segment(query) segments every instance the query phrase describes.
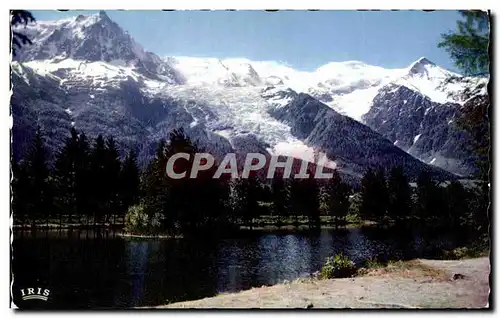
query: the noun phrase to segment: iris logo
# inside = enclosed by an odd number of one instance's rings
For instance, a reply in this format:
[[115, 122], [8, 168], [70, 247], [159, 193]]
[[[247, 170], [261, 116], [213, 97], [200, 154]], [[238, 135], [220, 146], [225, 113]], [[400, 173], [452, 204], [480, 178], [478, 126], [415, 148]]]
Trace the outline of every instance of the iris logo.
[[43, 289], [40, 287], [36, 287], [38, 288], [31, 288], [21, 289], [22, 299], [24, 300], [28, 300], [35, 299], [47, 301], [50, 294], [50, 290], [48, 289]]

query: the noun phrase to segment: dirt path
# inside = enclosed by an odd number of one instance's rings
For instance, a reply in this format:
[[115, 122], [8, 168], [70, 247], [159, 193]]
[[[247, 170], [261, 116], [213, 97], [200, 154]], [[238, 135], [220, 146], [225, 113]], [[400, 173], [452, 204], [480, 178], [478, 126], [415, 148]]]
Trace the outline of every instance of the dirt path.
[[257, 288], [232, 294], [224, 294], [209, 298], [193, 301], [174, 303], [155, 308], [337, 308], [483, 308], [488, 307], [490, 262], [487, 257], [482, 258], [454, 261], [422, 260], [413, 261], [412, 264], [417, 266], [397, 268], [389, 271], [385, 269], [373, 271], [365, 276], [352, 278], [325, 280], [301, 280], [289, 283], [266, 287]]

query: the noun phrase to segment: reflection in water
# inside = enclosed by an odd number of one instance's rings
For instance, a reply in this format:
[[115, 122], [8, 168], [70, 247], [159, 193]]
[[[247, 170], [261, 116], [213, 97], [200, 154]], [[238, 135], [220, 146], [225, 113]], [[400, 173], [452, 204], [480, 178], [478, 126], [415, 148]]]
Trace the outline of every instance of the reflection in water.
[[258, 286], [274, 284], [304, 276], [320, 269], [327, 256], [342, 252], [358, 263], [372, 256], [402, 258], [429, 257], [435, 249], [454, 246], [454, 239], [447, 237], [424, 238], [412, 233], [400, 233], [386, 230], [366, 229], [339, 229], [295, 234], [252, 233], [242, 238], [197, 241], [185, 240], [133, 240], [116, 237], [111, 233], [99, 234], [84, 231], [72, 232], [39, 232], [15, 236], [13, 258], [14, 285], [20, 288], [36, 282], [50, 287], [54, 306], [61, 308], [92, 308], [146, 306], [158, 305], [173, 301], [197, 299], [212, 296], [221, 292], [231, 292]]
[[131, 278], [132, 288], [132, 302], [135, 303], [139, 302], [141, 297], [144, 283], [144, 279], [146, 275], [147, 262], [148, 258], [148, 245], [151, 243], [147, 241], [131, 241], [127, 246], [127, 253], [126, 257], [127, 265], [127, 275]]

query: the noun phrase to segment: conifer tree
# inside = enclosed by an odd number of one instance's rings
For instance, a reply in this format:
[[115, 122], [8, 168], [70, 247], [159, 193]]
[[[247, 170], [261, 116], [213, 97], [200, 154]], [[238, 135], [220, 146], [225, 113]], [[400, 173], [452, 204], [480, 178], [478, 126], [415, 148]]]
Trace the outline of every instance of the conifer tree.
[[117, 215], [121, 206], [120, 201], [120, 180], [121, 164], [119, 152], [115, 141], [113, 137], [109, 136], [105, 142], [104, 171], [104, 179], [106, 188], [105, 199], [105, 220], [109, 221]]
[[492, 210], [490, 199], [490, 189], [488, 183], [483, 181], [476, 184], [476, 186], [472, 188], [469, 198], [469, 209], [470, 213], [469, 222], [468, 226], [472, 234], [484, 241], [484, 243], [487, 243], [490, 226], [490, 221], [489, 214]]
[[121, 198], [120, 200], [122, 205], [120, 209], [125, 212], [128, 207], [137, 203], [139, 196], [140, 171], [139, 170], [137, 160], [137, 156], [135, 150], [131, 148], [126, 157], [123, 163], [123, 167], [121, 171], [120, 178], [120, 194]]
[[412, 208], [411, 205], [412, 204], [411, 199], [411, 188], [402, 168], [400, 167], [393, 167], [390, 172], [388, 180], [389, 206], [388, 204], [388, 217], [394, 222], [399, 223], [404, 220], [411, 215]]
[[28, 210], [34, 226], [36, 219], [43, 219], [48, 220], [52, 206], [53, 194], [52, 186], [49, 179], [49, 173], [48, 162], [49, 154], [44, 144], [40, 131], [37, 131], [34, 140], [27, 153], [25, 169], [28, 180], [28, 188], [27, 192], [29, 195], [27, 202], [27, 209]]
[[91, 190], [91, 197], [90, 206], [93, 216], [94, 226], [100, 222], [104, 222], [107, 204], [106, 202], [108, 195], [106, 176], [106, 160], [107, 158], [105, 141], [102, 135], [98, 135], [91, 149], [90, 160], [90, 181], [93, 186]]
[[369, 168], [363, 177], [361, 183], [361, 194], [362, 200], [360, 210], [360, 215], [365, 219], [373, 220], [380, 224], [386, 222], [388, 205], [389, 205], [389, 197], [384, 169], [380, 168], [375, 171]]
[[365, 173], [361, 181], [361, 198], [360, 215], [363, 219], [370, 220], [374, 220], [376, 213], [374, 212], [378, 209], [377, 204], [378, 199], [376, 197], [377, 193], [374, 190], [376, 182], [376, 177], [374, 172], [370, 167]]
[[259, 207], [258, 202], [258, 195], [260, 186], [259, 182], [257, 178], [254, 174], [250, 174], [248, 178], [243, 178], [238, 180], [236, 184], [236, 190], [238, 199], [238, 203], [237, 203], [239, 207], [238, 212], [244, 224], [248, 226], [252, 229], [253, 227], [253, 220], [258, 214]]
[[[22, 25], [26, 26], [28, 23], [35, 22], [35, 18], [33, 16], [30, 11], [24, 10], [11, 10], [11, 29], [18, 26]], [[12, 54], [15, 56], [20, 48], [24, 45], [28, 44], [32, 44], [30, 38], [25, 34], [16, 30], [11, 30], [12, 34], [11, 41]]]
[[349, 202], [350, 188], [347, 184], [343, 182], [337, 170], [334, 170], [332, 178], [329, 179], [326, 186], [328, 214], [334, 218], [336, 225], [339, 221], [344, 223], [349, 210]]
[[[462, 107], [456, 121], [458, 128], [469, 134], [472, 138], [470, 145], [476, 156], [477, 175], [482, 181], [479, 187], [479, 192], [473, 195], [473, 205], [474, 215], [481, 219], [477, 228], [482, 228], [483, 234], [487, 231], [489, 220], [487, 214], [491, 213], [490, 202], [490, 160], [491, 143], [489, 121], [491, 115], [489, 111], [491, 102], [489, 96], [475, 96]], [[490, 21], [488, 12], [476, 10], [460, 11], [463, 20], [457, 21], [457, 30], [443, 35], [438, 47], [444, 47], [457, 66], [467, 75], [489, 75], [489, 53]]]
[[303, 216], [302, 191], [302, 186], [301, 179], [292, 178], [290, 181], [290, 197], [289, 202], [291, 214], [294, 216], [294, 224], [297, 228], [299, 225], [299, 216]]
[[155, 154], [155, 158], [149, 163], [141, 179], [140, 191], [142, 194], [142, 203], [148, 216], [161, 215], [162, 217], [162, 226], [164, 230], [171, 233], [176, 231], [177, 225], [177, 221], [170, 205], [169, 188], [165, 174], [167, 161], [166, 154], [166, 143], [165, 139], [161, 139], [158, 143]]
[[[192, 184], [193, 192], [192, 194], [197, 198], [194, 202], [198, 203], [195, 209], [199, 209], [201, 217], [201, 221], [199, 224], [200, 229], [205, 232], [210, 231], [212, 232], [224, 226], [228, 226], [230, 217], [228, 209], [229, 194], [229, 179], [226, 175], [215, 179], [213, 177], [217, 169], [217, 164], [215, 163], [210, 169], [199, 171], [196, 178], [188, 180]], [[204, 149], [202, 152], [206, 152]]]
[[374, 189], [376, 193], [375, 197], [377, 201], [375, 213], [376, 218], [379, 222], [383, 222], [383, 223], [387, 221], [387, 213], [389, 202], [389, 196], [387, 188], [387, 181], [385, 175], [385, 170], [382, 168], [378, 168], [375, 174], [375, 187]]
[[19, 164], [14, 160], [12, 158], [11, 169], [12, 173], [11, 178], [11, 188], [12, 210], [12, 216], [14, 220], [14, 225], [19, 223], [23, 226], [27, 225], [29, 220], [29, 206], [28, 204], [30, 196], [29, 189], [29, 180], [25, 168], [25, 164]]
[[90, 154], [90, 146], [85, 133], [81, 132], [78, 137], [78, 142], [75, 161], [76, 183], [75, 192], [76, 190], [76, 211], [79, 217], [84, 216], [88, 216], [90, 212], [90, 207], [89, 203], [91, 200], [91, 194], [93, 185], [90, 178], [91, 174], [90, 167], [91, 169]]
[[453, 180], [446, 188], [446, 193], [447, 215], [444, 216], [447, 227], [451, 229], [458, 229], [465, 224], [470, 223], [468, 219], [469, 213], [468, 200], [469, 202], [469, 196], [467, 192], [463, 186], [459, 181]]
[[77, 169], [76, 162], [78, 154], [78, 136], [75, 128], [71, 128], [71, 136], [67, 138], [65, 143], [61, 150], [57, 153], [56, 158], [54, 176], [55, 188], [56, 196], [55, 200], [57, 207], [59, 218], [61, 226], [63, 221], [63, 215], [68, 215], [68, 222], [71, 223], [72, 217], [76, 212], [77, 203], [76, 182]]
[[187, 136], [182, 128], [177, 129], [170, 133], [169, 142], [166, 148], [166, 158], [167, 160], [176, 153], [185, 153], [189, 154], [189, 159], [177, 159], [174, 164], [173, 168], [174, 172], [180, 174], [185, 173], [185, 177], [178, 179], [170, 178], [167, 174], [165, 177], [168, 185], [170, 201], [168, 213], [173, 213], [175, 220], [179, 222], [180, 230], [186, 235], [194, 235], [203, 218], [202, 202], [198, 200], [193, 200], [193, 196], [197, 194], [196, 179], [189, 178], [193, 166], [194, 156], [198, 151], [196, 147]]
[[313, 172], [309, 172], [309, 178], [305, 179], [302, 179], [303, 189], [302, 197], [303, 205], [303, 210], [307, 211], [309, 226], [311, 228], [319, 228], [320, 226], [319, 196], [319, 188], [315, 178]]
[[290, 202], [291, 208], [295, 216], [295, 224], [298, 225], [298, 216], [307, 216], [310, 229], [311, 228], [316, 228], [320, 226], [319, 196], [319, 187], [314, 176], [314, 172], [310, 170], [306, 173], [310, 176], [307, 178], [291, 179], [290, 195], [291, 199]]
[[417, 202], [416, 207], [417, 217], [419, 218], [421, 225], [426, 225], [426, 227], [435, 227], [440, 226], [438, 222], [441, 218], [446, 208], [443, 204], [443, 192], [439, 185], [434, 181], [428, 171], [424, 171], [418, 176], [417, 183]]
[[488, 73], [489, 61], [488, 49], [489, 43], [489, 17], [488, 12], [476, 10], [471, 10], [467, 11], [460, 11], [462, 16], [462, 20], [457, 21], [457, 31], [442, 35], [442, 40], [438, 46], [446, 49], [457, 66], [468, 75], [475, 75]]
[[290, 196], [288, 182], [283, 179], [282, 175], [278, 174], [272, 180], [271, 186], [272, 190], [272, 198], [273, 202], [274, 212], [278, 218], [278, 226], [282, 223], [282, 218], [286, 218], [290, 214], [289, 209], [290, 209], [289, 204], [289, 194]]

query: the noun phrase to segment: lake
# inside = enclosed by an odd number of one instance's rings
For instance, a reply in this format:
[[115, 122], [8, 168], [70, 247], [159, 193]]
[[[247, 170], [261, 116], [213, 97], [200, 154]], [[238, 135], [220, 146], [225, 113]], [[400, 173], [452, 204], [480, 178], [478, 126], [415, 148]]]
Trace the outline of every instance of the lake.
[[204, 298], [220, 293], [237, 291], [264, 285], [271, 285], [305, 276], [319, 270], [328, 256], [342, 252], [358, 263], [370, 257], [378, 255], [402, 259], [420, 257], [432, 257], [437, 249], [455, 247], [456, 239], [445, 236], [424, 239], [418, 235], [407, 231], [397, 232], [372, 228], [356, 228], [352, 229], [324, 229], [314, 232], [290, 233], [249, 232], [237, 238], [193, 240], [182, 239], [170, 240], [137, 239], [123, 238], [112, 232], [95, 233], [91, 231], [52, 231], [16, 232], [14, 236], [12, 258], [13, 286], [12, 290], [16, 304], [21, 307], [29, 302], [20, 300], [20, 288], [41, 287], [50, 289], [49, 301], [40, 305], [52, 308], [91, 308], [95, 309], [161, 305], [169, 302]]

